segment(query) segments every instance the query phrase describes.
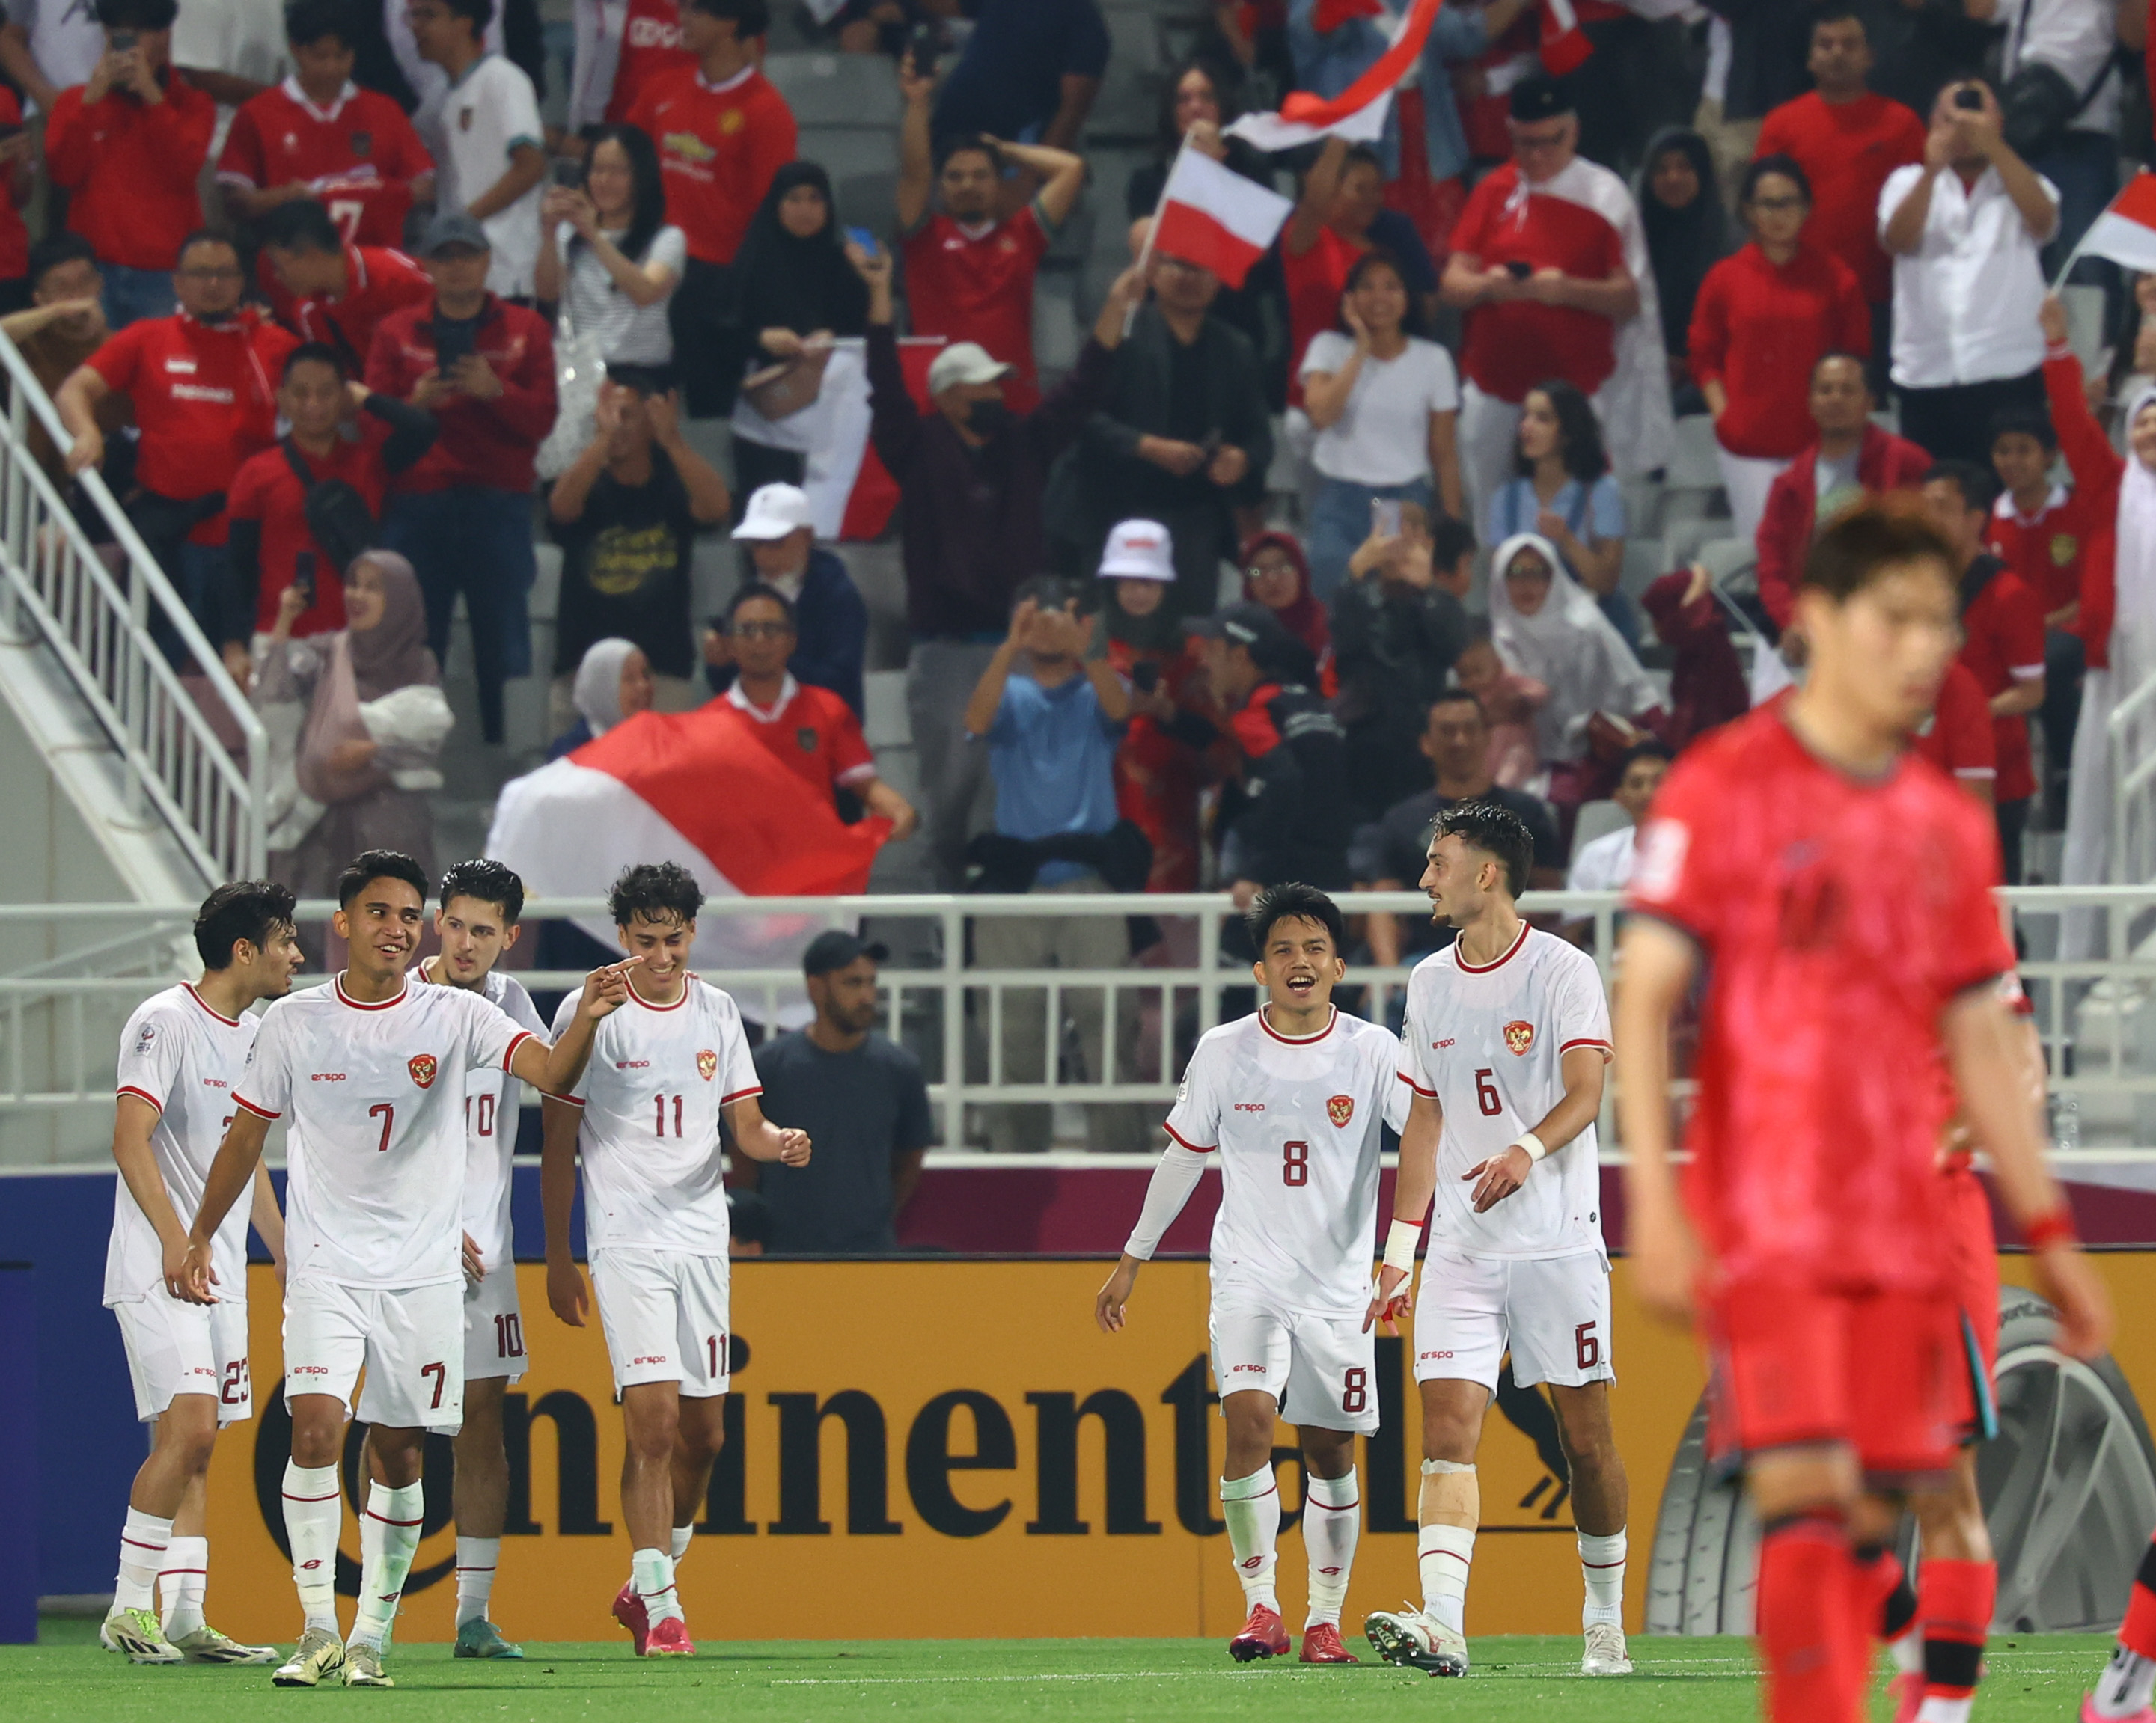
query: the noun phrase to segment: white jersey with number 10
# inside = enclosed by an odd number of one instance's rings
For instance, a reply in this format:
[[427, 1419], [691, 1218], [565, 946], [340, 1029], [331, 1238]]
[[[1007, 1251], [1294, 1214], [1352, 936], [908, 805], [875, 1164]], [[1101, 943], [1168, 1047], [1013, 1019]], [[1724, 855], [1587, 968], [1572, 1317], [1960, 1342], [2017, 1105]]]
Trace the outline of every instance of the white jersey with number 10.
[[1211, 1244], [1211, 1278], [1216, 1302], [1224, 1289], [1235, 1288], [1286, 1310], [1360, 1318], [1368, 1306], [1374, 1255], [1382, 1125], [1404, 1123], [1409, 1098], [1397, 1078], [1397, 1044], [1385, 1029], [1336, 1011], [1325, 1032], [1297, 1040], [1275, 1033], [1261, 1013], [1210, 1030], [1195, 1049], [1165, 1129], [1187, 1149], [1219, 1152], [1223, 1190]]

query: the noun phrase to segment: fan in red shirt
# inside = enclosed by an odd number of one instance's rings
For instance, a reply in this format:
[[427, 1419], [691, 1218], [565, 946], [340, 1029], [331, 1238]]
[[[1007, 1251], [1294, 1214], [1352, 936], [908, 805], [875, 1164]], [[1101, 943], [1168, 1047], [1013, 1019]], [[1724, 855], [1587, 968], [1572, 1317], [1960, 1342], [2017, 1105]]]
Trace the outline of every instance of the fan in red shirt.
[[30, 238], [20, 208], [32, 194], [35, 173], [32, 141], [24, 128], [21, 105], [13, 90], [0, 85], [0, 172], [5, 177], [0, 181], [0, 305], [11, 312], [29, 307], [33, 285], [28, 279]]
[[1830, 3], [1814, 14], [1808, 64], [1816, 90], [1770, 110], [1763, 120], [1754, 155], [1786, 155], [1797, 162], [1810, 182], [1815, 203], [1808, 234], [1812, 243], [1840, 259], [1856, 276], [1868, 305], [1884, 307], [1891, 299], [1892, 264], [1877, 239], [1879, 197], [1884, 182], [1896, 168], [1922, 160], [1927, 131], [1921, 119], [1906, 106], [1866, 87], [1873, 58], [1861, 17], [1845, 4]]
[[[1075, 206], [1086, 177], [1083, 159], [1068, 151], [963, 136], [945, 142], [939, 163], [933, 160], [930, 125], [936, 80], [916, 74], [910, 54], [901, 65], [900, 86], [904, 104], [896, 201], [908, 308], [915, 336], [973, 341], [1012, 370], [1004, 382], [1011, 410], [1023, 414], [1039, 403], [1040, 391], [1033, 344], [1033, 306], [1038, 266]], [[1041, 184], [1032, 201], [1006, 218], [998, 217], [1005, 162], [1030, 172]], [[932, 191], [941, 196], [941, 213], [931, 211]]]
[[576, 41], [568, 120], [572, 131], [593, 125], [624, 123], [644, 88], [660, 74], [696, 66], [697, 56], [683, 46], [679, 0], [578, 0], [574, 8]]
[[239, 219], [251, 223], [293, 199], [319, 198], [346, 242], [377, 247], [401, 244], [405, 219], [414, 201], [432, 201], [434, 163], [402, 108], [390, 97], [352, 82], [355, 56], [344, 0], [298, 0], [285, 11], [286, 36], [295, 69], [281, 84], [249, 100], [236, 113], [218, 162], [218, 177]]
[[274, 314], [306, 341], [323, 343], [336, 351], [347, 373], [355, 377], [364, 370], [377, 326], [393, 311], [432, 300], [434, 287], [418, 262], [391, 247], [351, 245], [343, 240], [328, 210], [313, 199], [300, 199], [277, 207], [262, 223], [259, 274]]
[[313, 486], [338, 480], [357, 491], [372, 516], [379, 520], [389, 479], [418, 460], [440, 431], [434, 414], [350, 381], [339, 355], [327, 346], [312, 342], [295, 348], [285, 361], [277, 403], [290, 429], [276, 445], [248, 459], [234, 475], [227, 499], [233, 597], [223, 617], [228, 638], [243, 647], [273, 628], [284, 590], [299, 581], [310, 588], [308, 603], [289, 630], [296, 638], [344, 628], [343, 575], [361, 545], [326, 546], [309, 525], [306, 497]]
[[1958, 659], [1948, 666], [1931, 714], [1911, 734], [1909, 751], [1953, 778], [1987, 808], [1993, 807], [1997, 776], [1997, 742], [1988, 700], [1975, 675]]
[[[1756, 1613], [1772, 1723], [1857, 1723], [1864, 1714], [1881, 1567], [1903, 1491], [1929, 1498], [1948, 1489], [1967, 1398], [1950, 1242], [1938, 1226], [1938, 1148], [1954, 1102], [1936, 1074], [1949, 1068], [1964, 1116], [1992, 1157], [1999, 1193], [2030, 1245], [2036, 1283], [2059, 1310], [2061, 1349], [2084, 1358], [2100, 1351], [2112, 1324], [2103, 1290], [2079, 1253], [2062, 1195], [2047, 1171], [2016, 1054], [2018, 1028], [1995, 984], [2015, 964], [1992, 897], [1997, 845], [1981, 810], [1924, 762], [1904, 757], [1904, 738], [1932, 706], [1957, 645], [1953, 554], [1914, 501], [1881, 498], [1837, 516], [1811, 548], [1796, 603], [1811, 668], [1800, 690], [1696, 742], [1670, 774], [1641, 837], [1621, 950], [1616, 1055], [1634, 1290], [1651, 1313], [1688, 1322], [1698, 1301], [1714, 1360], [1711, 1440], [1743, 1464], [1762, 1530]], [[1703, 972], [1697, 1084], [1681, 1198], [1671, 1161], [1670, 1025]]]

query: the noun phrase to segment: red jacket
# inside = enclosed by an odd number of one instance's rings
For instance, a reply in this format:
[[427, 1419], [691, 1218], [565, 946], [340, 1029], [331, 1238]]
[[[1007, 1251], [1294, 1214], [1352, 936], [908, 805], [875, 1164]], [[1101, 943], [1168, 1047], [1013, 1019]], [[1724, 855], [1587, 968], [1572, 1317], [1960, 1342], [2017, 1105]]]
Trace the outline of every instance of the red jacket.
[[[1816, 438], [1794, 456], [1789, 467], [1774, 480], [1756, 536], [1758, 591], [1761, 601], [1778, 626], [1787, 627], [1793, 614], [1795, 590], [1813, 536], [1815, 506], [1815, 470], [1820, 444]], [[1868, 493], [1917, 487], [1934, 462], [1929, 453], [1913, 444], [1867, 423], [1859, 449], [1858, 481]]]
[[2074, 482], [2073, 496], [2085, 509], [2086, 536], [2082, 538], [2080, 611], [2071, 631], [2082, 640], [2088, 669], [2108, 669], [2108, 647], [2116, 604], [2114, 577], [2118, 504], [2125, 464], [2097, 422], [2086, 398], [2081, 363], [2068, 348], [2051, 348], [2043, 367], [2051, 415]]
[[208, 153], [216, 121], [216, 103], [179, 76], [167, 74], [162, 102], [148, 105], [131, 94], [112, 93], [95, 105], [85, 106], [82, 85], [61, 91], [49, 117], [45, 136], [48, 169], [54, 182], [74, 192], [68, 211], [68, 228], [88, 241], [100, 262], [157, 272], [174, 268], [181, 241], [203, 223], [197, 179]]
[[[557, 408], [555, 362], [550, 329], [536, 312], [487, 295], [475, 344], [503, 383], [500, 397], [485, 400], [459, 394], [433, 407], [442, 431], [429, 452], [393, 486], [397, 492], [433, 491], [467, 485], [528, 493], [535, 487], [534, 455], [552, 428]], [[418, 377], [436, 367], [432, 300], [393, 311], [376, 327], [365, 380], [368, 389], [408, 401]]]
[[1811, 373], [1823, 355], [1836, 350], [1870, 356], [1870, 313], [1856, 277], [1840, 258], [1804, 244], [1787, 264], [1777, 266], [1753, 243], [1709, 269], [1696, 298], [1686, 346], [1691, 370], [1697, 382], [1720, 381], [1727, 393], [1726, 409], [1715, 425], [1720, 447], [1741, 458], [1787, 459], [1813, 437], [1807, 406]]

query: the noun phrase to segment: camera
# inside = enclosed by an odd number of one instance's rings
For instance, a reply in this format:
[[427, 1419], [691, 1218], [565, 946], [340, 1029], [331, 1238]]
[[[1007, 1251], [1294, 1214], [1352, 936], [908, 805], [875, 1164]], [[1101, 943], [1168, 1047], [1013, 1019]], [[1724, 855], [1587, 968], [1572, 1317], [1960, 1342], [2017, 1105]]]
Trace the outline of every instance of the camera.
[[1953, 106], [1959, 110], [1980, 112], [1984, 106], [1983, 93], [1978, 86], [1965, 85], [1956, 90], [1953, 100]]

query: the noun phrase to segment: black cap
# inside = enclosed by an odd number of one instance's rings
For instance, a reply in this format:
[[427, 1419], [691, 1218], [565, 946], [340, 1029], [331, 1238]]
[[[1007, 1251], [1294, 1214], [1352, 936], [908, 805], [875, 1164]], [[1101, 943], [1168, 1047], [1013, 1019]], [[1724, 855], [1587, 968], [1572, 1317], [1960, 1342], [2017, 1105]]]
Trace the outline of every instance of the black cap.
[[846, 967], [865, 955], [880, 965], [888, 958], [888, 948], [879, 943], [865, 942], [851, 932], [834, 929], [819, 935], [809, 945], [803, 957], [803, 977], [819, 976]]
[[1255, 601], [1245, 600], [1229, 604], [1209, 614], [1185, 621], [1186, 633], [1200, 638], [1218, 638], [1245, 647], [1260, 669], [1291, 676], [1307, 676], [1312, 669], [1310, 650], [1285, 628], [1273, 611]]
[[1572, 114], [1574, 105], [1558, 80], [1544, 74], [1532, 74], [1513, 85], [1509, 95], [1509, 117], [1516, 122], [1533, 123]]
[[426, 228], [420, 249], [421, 257], [432, 259], [451, 248], [462, 248], [475, 252], [490, 252], [491, 244], [482, 224], [460, 212], [448, 212], [436, 215]]

